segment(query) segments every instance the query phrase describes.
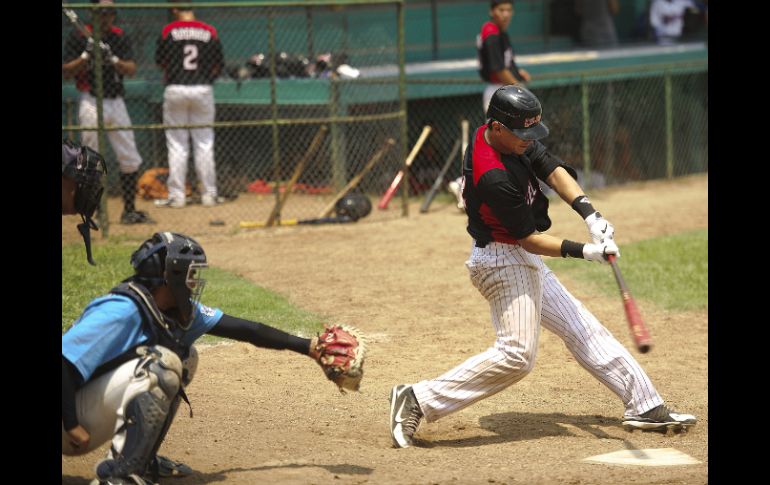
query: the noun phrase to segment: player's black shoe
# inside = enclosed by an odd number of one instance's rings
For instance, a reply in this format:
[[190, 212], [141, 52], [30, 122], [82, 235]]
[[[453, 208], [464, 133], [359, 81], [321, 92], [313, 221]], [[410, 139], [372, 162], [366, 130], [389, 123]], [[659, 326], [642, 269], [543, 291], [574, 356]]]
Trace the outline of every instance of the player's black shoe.
[[401, 384], [393, 387], [389, 398], [390, 404], [390, 427], [392, 439], [394, 446], [398, 448], [405, 448], [413, 445], [413, 437], [419, 426], [423, 415], [411, 386]]
[[653, 430], [665, 429], [671, 427], [688, 427], [697, 424], [697, 419], [694, 415], [679, 413], [668, 408], [664, 403], [638, 416], [623, 417], [623, 426], [630, 429]]
[[138, 224], [155, 224], [155, 221], [145, 212], [136, 210], [128, 212], [124, 211], [121, 216], [120, 223], [125, 225]]

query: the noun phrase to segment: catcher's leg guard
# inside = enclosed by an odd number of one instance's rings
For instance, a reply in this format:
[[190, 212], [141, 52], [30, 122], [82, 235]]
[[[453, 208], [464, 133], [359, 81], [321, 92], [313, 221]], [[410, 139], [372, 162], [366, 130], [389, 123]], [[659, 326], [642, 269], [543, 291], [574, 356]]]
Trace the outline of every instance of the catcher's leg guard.
[[146, 380], [148, 384], [147, 389], [132, 396], [127, 396], [123, 409], [119, 411], [116, 433], [113, 439], [110, 457], [97, 464], [96, 472], [99, 479], [106, 479], [114, 477], [126, 477], [143, 474], [154, 455], [159, 439], [171, 423], [167, 422], [173, 402], [177, 399], [182, 379], [182, 364], [178, 356], [162, 346], [155, 347], [141, 347], [136, 351], [143, 355], [137, 365], [133, 376], [138, 380]]

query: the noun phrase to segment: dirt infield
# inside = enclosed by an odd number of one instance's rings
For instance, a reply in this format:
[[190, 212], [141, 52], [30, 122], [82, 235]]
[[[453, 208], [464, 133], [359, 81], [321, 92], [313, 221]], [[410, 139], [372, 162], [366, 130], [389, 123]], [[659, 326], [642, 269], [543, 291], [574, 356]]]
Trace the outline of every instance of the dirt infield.
[[[419, 214], [417, 203], [406, 218], [338, 226], [296, 226], [200, 238], [212, 265], [234, 272], [282, 294], [301, 307], [356, 326], [368, 333], [371, 345], [361, 394], [342, 395], [324, 378], [316, 364], [293, 353], [258, 349], [243, 343], [201, 347], [199, 371], [188, 391], [195, 417], [191, 419], [184, 403], [160, 452], [191, 465], [197, 471], [192, 477], [165, 481], [179, 485], [208, 483], [375, 484], [461, 484], [514, 483], [531, 484], [668, 483], [701, 484], [708, 482], [708, 312], [668, 312], [645, 300], [638, 303], [656, 344], [648, 355], [633, 352], [665, 399], [677, 409], [696, 414], [701, 422], [688, 433], [667, 436], [656, 433], [626, 432], [619, 426], [623, 409], [617, 398], [577, 364], [559, 339], [549, 332], [542, 332], [535, 369], [526, 379], [500, 393], [435, 423], [423, 423], [418, 433], [419, 447], [392, 449], [388, 429], [388, 392], [393, 385], [434, 377], [487, 347], [495, 340], [486, 302], [471, 285], [464, 265], [470, 246], [464, 218], [451, 203], [434, 205], [430, 214]], [[708, 227], [708, 177], [702, 174], [670, 181], [646, 182], [589, 193], [595, 205], [615, 224], [619, 245], [666, 234]], [[590, 464], [581, 460], [592, 455], [645, 448], [675, 448], [702, 462], [698, 465], [649, 467]], [[619, 298], [592, 294], [565, 276], [561, 280], [628, 348], [632, 347]], [[105, 447], [84, 457], [62, 459], [62, 484], [86, 484], [92, 478], [94, 463], [103, 455]], [[553, 235], [581, 240], [587, 236], [584, 224], [565, 203], [553, 203]]]

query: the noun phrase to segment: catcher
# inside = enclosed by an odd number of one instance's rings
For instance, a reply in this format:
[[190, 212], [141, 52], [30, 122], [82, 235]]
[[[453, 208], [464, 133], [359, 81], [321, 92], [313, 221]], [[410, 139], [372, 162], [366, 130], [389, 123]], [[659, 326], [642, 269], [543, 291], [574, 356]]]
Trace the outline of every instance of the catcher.
[[185, 389], [193, 379], [197, 365], [197, 352], [193, 344], [198, 337], [207, 334], [248, 342], [258, 347], [280, 350], [287, 349], [311, 357], [321, 366], [326, 376], [343, 390], [358, 390], [362, 376], [365, 345], [356, 329], [337, 325], [326, 327], [322, 335], [308, 339], [288, 334], [270, 326], [225, 314], [219, 309], [208, 307], [200, 303], [207, 260], [203, 249], [191, 236], [163, 231], [145, 241], [131, 256], [134, 275], [122, 281], [107, 294], [91, 301], [76, 322], [62, 337], [62, 453], [66, 455], [83, 455], [111, 439], [111, 446], [106, 457], [96, 465], [96, 479], [91, 483], [106, 484], [155, 484], [159, 475], [157, 453], [177, 411], [181, 399], [187, 400]]

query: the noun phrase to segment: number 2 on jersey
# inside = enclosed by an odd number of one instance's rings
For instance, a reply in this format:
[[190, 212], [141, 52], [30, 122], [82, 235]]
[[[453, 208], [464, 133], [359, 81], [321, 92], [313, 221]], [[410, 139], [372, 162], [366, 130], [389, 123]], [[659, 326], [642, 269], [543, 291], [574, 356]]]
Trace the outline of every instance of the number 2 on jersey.
[[196, 70], [198, 67], [197, 63], [198, 55], [198, 47], [193, 44], [186, 44], [183, 51], [184, 53], [183, 66], [185, 70]]

